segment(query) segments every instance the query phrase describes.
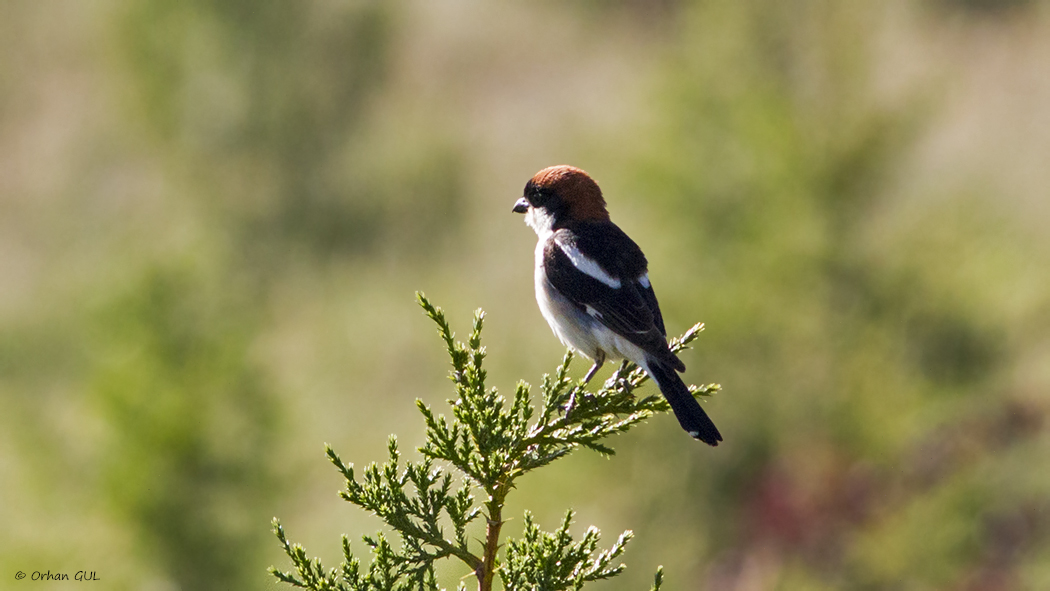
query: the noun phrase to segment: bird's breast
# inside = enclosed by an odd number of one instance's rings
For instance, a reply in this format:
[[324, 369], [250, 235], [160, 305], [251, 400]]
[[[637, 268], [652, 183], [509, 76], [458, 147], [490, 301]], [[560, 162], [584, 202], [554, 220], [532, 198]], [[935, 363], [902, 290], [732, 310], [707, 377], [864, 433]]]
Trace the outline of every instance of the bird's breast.
[[544, 241], [539, 241], [536, 251], [535, 280], [535, 290], [538, 307], [554, 333], [563, 344], [592, 359], [597, 357], [600, 350], [608, 359], [613, 360], [626, 358], [636, 362], [645, 357], [638, 347], [610, 329], [556, 289], [547, 279], [544, 263]]

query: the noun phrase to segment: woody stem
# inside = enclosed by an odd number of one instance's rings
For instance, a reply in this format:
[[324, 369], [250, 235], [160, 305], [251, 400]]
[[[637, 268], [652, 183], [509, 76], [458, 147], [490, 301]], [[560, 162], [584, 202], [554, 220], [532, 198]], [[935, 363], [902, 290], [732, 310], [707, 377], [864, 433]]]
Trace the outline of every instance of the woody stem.
[[487, 522], [486, 537], [483, 558], [481, 563], [476, 570], [479, 586], [479, 591], [492, 591], [496, 568], [496, 557], [499, 547], [500, 534], [503, 523], [501, 514], [505, 495], [498, 484], [490, 494], [490, 500], [486, 503], [487, 511]]

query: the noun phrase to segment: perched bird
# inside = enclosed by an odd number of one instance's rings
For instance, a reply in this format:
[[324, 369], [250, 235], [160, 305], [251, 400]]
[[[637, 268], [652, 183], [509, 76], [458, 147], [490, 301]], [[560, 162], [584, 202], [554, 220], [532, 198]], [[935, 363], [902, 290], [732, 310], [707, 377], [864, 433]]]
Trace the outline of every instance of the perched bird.
[[538, 240], [535, 252], [535, 289], [540, 311], [562, 343], [595, 361], [585, 378], [588, 383], [606, 360], [626, 359], [642, 367], [657, 384], [684, 429], [693, 437], [713, 446], [722, 440], [721, 434], [677, 373], [685, 370], [684, 364], [668, 347], [664, 323], [648, 274], [646, 258], [638, 245], [611, 221], [599, 186], [586, 172], [571, 166], [562, 165], [542, 169], [526, 184], [523, 197], [514, 204], [513, 213], [524, 213], [526, 223], [535, 230]]

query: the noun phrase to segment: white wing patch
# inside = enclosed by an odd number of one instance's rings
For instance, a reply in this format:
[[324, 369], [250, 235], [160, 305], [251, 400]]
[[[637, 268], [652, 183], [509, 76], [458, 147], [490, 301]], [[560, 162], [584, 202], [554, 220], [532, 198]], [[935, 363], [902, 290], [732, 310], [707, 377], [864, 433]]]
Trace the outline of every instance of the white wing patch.
[[597, 319], [600, 319], [604, 316], [598, 310], [593, 307], [589, 305], [585, 304], [585, 308], [587, 313], [591, 316]]
[[581, 253], [577, 247], [559, 242], [557, 244], [570, 260], [576, 269], [612, 288], [619, 289], [622, 285], [620, 280], [612, 276], [603, 269], [598, 263]]
[[651, 286], [647, 272], [638, 278], [638, 282], [642, 285], [643, 288], [649, 289]]

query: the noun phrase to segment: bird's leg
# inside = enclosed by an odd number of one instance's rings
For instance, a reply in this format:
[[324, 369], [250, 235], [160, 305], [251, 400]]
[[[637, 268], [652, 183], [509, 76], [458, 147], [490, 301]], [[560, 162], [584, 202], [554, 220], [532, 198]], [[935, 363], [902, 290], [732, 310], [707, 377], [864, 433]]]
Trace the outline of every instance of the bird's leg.
[[[626, 370], [629, 363], [628, 359], [624, 359], [614, 375], [617, 379], [618, 384], [625, 389], [629, 387], [629, 374], [626, 373]], [[633, 399], [633, 393], [632, 396]]]
[[582, 391], [582, 387], [587, 385], [604, 363], [606, 356], [603, 351], [598, 350], [594, 359], [594, 363], [585, 376], [580, 386], [573, 389], [569, 399], [565, 407], [565, 416], [567, 417], [572, 412], [576, 405], [576, 400], [577, 392]]
[[583, 379], [583, 383], [586, 385], [593, 377], [602, 366], [604, 364], [606, 356], [604, 351], [598, 350], [594, 359], [594, 363]]

